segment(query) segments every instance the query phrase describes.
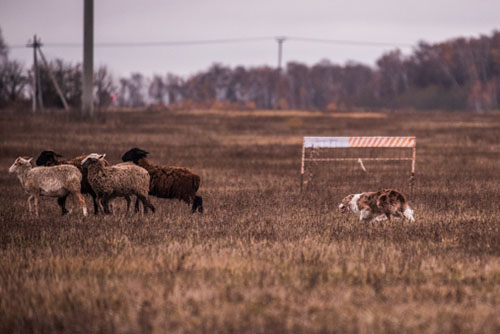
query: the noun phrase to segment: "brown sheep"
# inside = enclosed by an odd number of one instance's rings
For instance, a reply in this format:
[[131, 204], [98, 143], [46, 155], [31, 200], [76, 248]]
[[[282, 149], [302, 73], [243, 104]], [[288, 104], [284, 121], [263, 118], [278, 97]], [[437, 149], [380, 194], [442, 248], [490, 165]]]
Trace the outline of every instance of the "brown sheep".
[[151, 177], [150, 184], [149, 194], [161, 198], [178, 199], [192, 205], [192, 213], [196, 212], [203, 213], [203, 202], [202, 197], [196, 195], [200, 184], [200, 177], [192, 172], [187, 168], [179, 167], [161, 166], [150, 163], [145, 157], [150, 153], [138, 148], [132, 148], [121, 157], [124, 162], [131, 161], [147, 170]]

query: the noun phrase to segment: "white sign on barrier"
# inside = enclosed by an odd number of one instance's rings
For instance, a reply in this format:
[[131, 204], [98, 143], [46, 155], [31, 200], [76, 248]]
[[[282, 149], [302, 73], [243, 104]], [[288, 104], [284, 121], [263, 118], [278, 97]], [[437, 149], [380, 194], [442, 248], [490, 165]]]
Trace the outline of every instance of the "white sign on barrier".
[[304, 137], [304, 147], [307, 148], [345, 148], [349, 147], [348, 137]]

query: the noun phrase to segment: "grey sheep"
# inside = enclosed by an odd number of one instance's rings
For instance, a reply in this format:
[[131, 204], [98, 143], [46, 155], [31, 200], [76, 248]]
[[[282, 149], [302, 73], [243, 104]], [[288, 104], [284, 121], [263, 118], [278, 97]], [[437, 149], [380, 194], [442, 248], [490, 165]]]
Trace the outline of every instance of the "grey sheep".
[[167, 198], [178, 199], [192, 205], [192, 212], [198, 211], [203, 214], [203, 202], [202, 197], [196, 195], [200, 184], [200, 177], [192, 172], [187, 168], [179, 167], [161, 166], [150, 163], [146, 158], [149, 153], [139, 148], [132, 148], [122, 156], [122, 161], [131, 161], [147, 170], [151, 178], [149, 194], [161, 198]]
[[[144, 212], [147, 213], [149, 207], [153, 213], [156, 210], [149, 200], [148, 192], [149, 190], [150, 177], [147, 171], [140, 167], [130, 163], [113, 166], [106, 166], [104, 158], [106, 154], [100, 155], [94, 153], [87, 156], [82, 162], [82, 167], [87, 173], [87, 178], [89, 183], [97, 197], [97, 202], [103, 206], [103, 211], [108, 214], [111, 213], [109, 207], [109, 201], [116, 197], [126, 197], [128, 205], [130, 203], [129, 196], [133, 195], [137, 196], [137, 200], [142, 202], [144, 207]], [[138, 201], [136, 204], [136, 212], [138, 209]]]
[[22, 157], [18, 157], [8, 171], [16, 174], [26, 192], [30, 194], [28, 201], [29, 211], [32, 212], [31, 201], [34, 201], [35, 216], [39, 216], [38, 204], [40, 196], [56, 197], [61, 198], [65, 198], [69, 195], [74, 196], [80, 203], [84, 216], [87, 216], [87, 210], [85, 200], [81, 193], [81, 186], [82, 174], [75, 166], [69, 165], [64, 165], [49, 167], [32, 167], [31, 162], [32, 158], [27, 159]]

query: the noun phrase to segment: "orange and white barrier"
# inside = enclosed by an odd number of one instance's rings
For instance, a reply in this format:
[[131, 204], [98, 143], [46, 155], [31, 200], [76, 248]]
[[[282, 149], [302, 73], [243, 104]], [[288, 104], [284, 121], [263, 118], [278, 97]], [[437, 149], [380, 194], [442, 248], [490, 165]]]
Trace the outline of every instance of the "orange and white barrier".
[[304, 137], [304, 148], [339, 148], [362, 147], [381, 147], [410, 148], [416, 146], [416, 137]]
[[376, 160], [380, 161], [397, 160], [406, 160], [411, 161], [411, 186], [413, 182], [415, 170], [416, 152], [416, 137], [394, 137], [380, 136], [368, 137], [362, 136], [360, 137], [304, 137], [302, 149], [301, 176], [301, 191], [303, 186], [303, 177], [305, 170], [305, 161], [345, 161], [349, 160], [358, 161], [364, 167], [360, 158], [306, 158], [305, 153], [306, 149], [327, 148], [412, 148], [412, 158], [363, 158], [363, 160]]

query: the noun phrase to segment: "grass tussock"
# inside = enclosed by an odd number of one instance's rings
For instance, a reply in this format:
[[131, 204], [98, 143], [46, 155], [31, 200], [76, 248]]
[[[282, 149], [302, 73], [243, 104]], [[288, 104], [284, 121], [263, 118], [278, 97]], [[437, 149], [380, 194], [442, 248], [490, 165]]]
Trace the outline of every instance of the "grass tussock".
[[[499, 333], [500, 327], [500, 179], [499, 175], [500, 139], [498, 115], [443, 114], [390, 114], [385, 117], [365, 119], [334, 117], [321, 113], [280, 112], [246, 113], [234, 117], [234, 113], [164, 112], [114, 113], [99, 117], [99, 121], [81, 122], [60, 116], [0, 115], [0, 181], [0, 333], [336, 333]], [[17, 156], [37, 156], [42, 150], [51, 149], [69, 158], [89, 152], [106, 153], [111, 163], [117, 163], [124, 152], [135, 145], [151, 152], [151, 160], [161, 164], [189, 167], [203, 178], [199, 193], [204, 199], [205, 215], [193, 215], [183, 202], [152, 198], [158, 213], [146, 216], [125, 214], [125, 201], [118, 199], [113, 202], [114, 215], [83, 218], [80, 212], [62, 217], [54, 199], [42, 199], [39, 220], [29, 215], [20, 182], [6, 171]], [[361, 175], [357, 166], [310, 166], [315, 175], [309, 179], [304, 193], [299, 193], [301, 140], [304, 135], [417, 135], [417, 175], [414, 194], [410, 199], [418, 220], [413, 224], [396, 220], [379, 225], [364, 225], [353, 216], [340, 215], [336, 206], [349, 193], [394, 186], [404, 190], [408, 168], [379, 169], [367, 164], [370, 175]]]

